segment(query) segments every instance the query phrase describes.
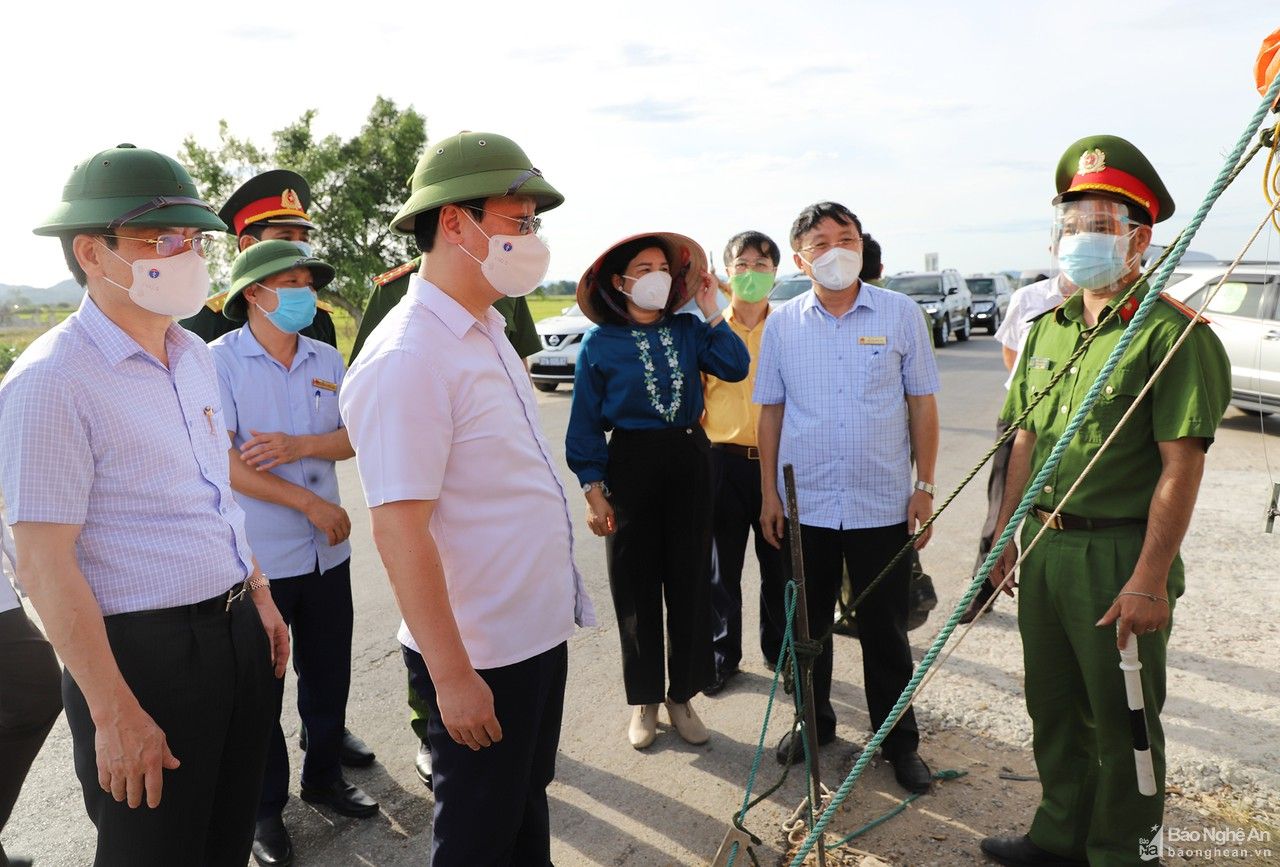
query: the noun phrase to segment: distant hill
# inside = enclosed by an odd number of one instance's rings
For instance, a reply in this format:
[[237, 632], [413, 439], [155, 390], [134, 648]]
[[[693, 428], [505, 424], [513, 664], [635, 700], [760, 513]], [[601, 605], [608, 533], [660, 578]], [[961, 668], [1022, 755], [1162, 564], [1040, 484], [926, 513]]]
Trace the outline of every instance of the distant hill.
[[0, 304], [12, 304], [23, 299], [30, 304], [36, 306], [64, 303], [78, 305], [85, 291], [74, 280], [68, 279], [55, 285], [43, 288], [21, 285], [0, 284]]

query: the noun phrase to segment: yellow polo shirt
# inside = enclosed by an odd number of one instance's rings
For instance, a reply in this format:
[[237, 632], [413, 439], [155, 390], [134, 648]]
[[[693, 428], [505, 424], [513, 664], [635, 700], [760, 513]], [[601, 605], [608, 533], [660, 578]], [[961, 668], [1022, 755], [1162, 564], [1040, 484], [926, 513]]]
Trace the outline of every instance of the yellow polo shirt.
[[727, 443], [745, 446], [757, 446], [756, 430], [761, 408], [752, 402], [752, 398], [764, 327], [771, 308], [766, 308], [765, 315], [754, 328], [748, 328], [734, 318], [732, 305], [724, 311], [724, 319], [747, 347], [750, 357], [750, 367], [746, 379], [740, 382], [729, 382], [704, 374], [703, 379], [705, 409], [702, 422], [709, 440], [713, 443]]

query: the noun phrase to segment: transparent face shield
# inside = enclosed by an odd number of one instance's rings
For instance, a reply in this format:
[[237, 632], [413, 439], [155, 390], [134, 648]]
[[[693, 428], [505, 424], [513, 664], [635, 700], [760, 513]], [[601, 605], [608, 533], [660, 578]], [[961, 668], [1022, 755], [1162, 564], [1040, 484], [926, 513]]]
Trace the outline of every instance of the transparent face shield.
[[1058, 256], [1060, 243], [1064, 237], [1083, 235], [1107, 235], [1126, 238], [1130, 237], [1140, 224], [1131, 218], [1126, 205], [1113, 200], [1097, 198], [1087, 198], [1059, 203], [1055, 206], [1051, 235], [1051, 249], [1054, 256]]

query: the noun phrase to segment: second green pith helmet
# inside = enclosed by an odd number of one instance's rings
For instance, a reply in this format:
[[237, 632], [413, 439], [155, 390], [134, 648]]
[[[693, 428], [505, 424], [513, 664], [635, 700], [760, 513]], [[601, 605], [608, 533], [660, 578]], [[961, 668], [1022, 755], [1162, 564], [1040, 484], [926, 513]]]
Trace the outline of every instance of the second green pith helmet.
[[542, 177], [541, 171], [534, 167], [524, 151], [511, 139], [491, 133], [464, 132], [429, 145], [419, 161], [412, 177], [410, 196], [392, 222], [391, 229], [398, 234], [412, 234], [416, 215], [456, 202], [518, 194], [535, 198], [535, 212], [547, 211], [561, 204], [565, 198]]
[[253, 244], [237, 256], [232, 265], [231, 284], [223, 309], [223, 316], [234, 321], [241, 322], [247, 318], [247, 306], [243, 291], [246, 287], [271, 276], [298, 267], [307, 267], [312, 273], [312, 288], [318, 290], [326, 286], [333, 280], [335, 272], [332, 266], [322, 260], [304, 255], [295, 243], [284, 240], [269, 240]]
[[80, 232], [113, 231], [121, 227], [191, 228], [218, 232], [227, 228], [211, 206], [201, 199], [191, 177], [184, 167], [171, 157], [129, 144], [122, 145], [102, 151], [75, 166], [64, 187], [61, 202], [34, 232], [38, 235], [59, 236]]

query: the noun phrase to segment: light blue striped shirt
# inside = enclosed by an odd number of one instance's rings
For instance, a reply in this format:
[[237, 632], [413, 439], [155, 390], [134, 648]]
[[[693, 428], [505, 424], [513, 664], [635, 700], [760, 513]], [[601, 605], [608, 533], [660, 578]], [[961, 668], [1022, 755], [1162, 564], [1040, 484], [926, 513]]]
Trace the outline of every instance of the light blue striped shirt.
[[82, 526], [76, 548], [78, 564], [104, 615], [179, 606], [212, 598], [249, 576], [252, 566], [243, 513], [230, 490], [226, 432], [213, 362], [204, 342], [175, 324], [166, 331], [167, 368], [106, 317], [87, 294], [76, 312], [32, 343], [0, 385], [0, 482], [10, 523], [47, 522]]
[[[234, 432], [234, 446], [238, 449], [257, 432], [280, 432], [293, 436], [328, 434], [342, 427], [337, 396], [345, 372], [341, 356], [331, 345], [301, 335], [289, 370], [265, 351], [247, 324], [213, 341], [209, 346], [217, 369], [226, 429]], [[326, 536], [299, 511], [238, 493], [237, 497], [246, 514], [249, 541], [261, 567], [271, 579], [307, 575], [318, 567], [323, 573], [352, 556], [348, 540], [331, 547]], [[335, 461], [312, 458], [303, 458], [268, 470], [284, 480], [312, 492], [331, 503], [340, 504]]]
[[889, 526], [905, 521], [913, 485], [906, 397], [936, 393], [940, 384], [925, 322], [916, 303], [907, 296], [863, 282], [853, 308], [837, 319], [821, 305], [813, 289], [774, 309], [765, 323], [753, 400], [761, 405], [785, 404], [778, 460], [778, 491], [784, 502], [782, 469], [787, 462], [794, 465], [801, 524], [834, 529], [859, 529]]

